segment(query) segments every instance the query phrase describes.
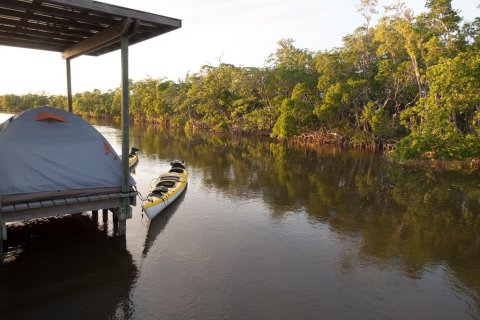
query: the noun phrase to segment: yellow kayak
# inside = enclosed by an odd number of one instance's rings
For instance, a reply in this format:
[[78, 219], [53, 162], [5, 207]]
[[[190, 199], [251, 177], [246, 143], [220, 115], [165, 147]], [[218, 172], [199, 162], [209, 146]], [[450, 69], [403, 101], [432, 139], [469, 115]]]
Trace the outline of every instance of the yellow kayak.
[[167, 172], [159, 176], [155, 181], [146, 201], [142, 204], [142, 208], [148, 218], [153, 219], [163, 210], [174, 201], [177, 199], [180, 194], [184, 191], [187, 184], [188, 174], [183, 161], [176, 161], [178, 160], [170, 162], [171, 169]]
[[132, 172], [130, 173], [135, 172], [136, 167], [138, 164], [139, 160], [138, 153], [139, 149], [132, 147], [129, 154], [129, 171]]

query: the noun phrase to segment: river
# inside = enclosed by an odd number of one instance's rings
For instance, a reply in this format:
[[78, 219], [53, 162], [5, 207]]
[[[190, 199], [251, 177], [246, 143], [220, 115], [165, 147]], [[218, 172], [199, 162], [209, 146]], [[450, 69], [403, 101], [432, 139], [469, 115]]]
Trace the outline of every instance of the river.
[[[475, 176], [419, 169], [409, 169], [387, 162], [381, 155], [368, 152], [294, 143], [279, 143], [266, 138], [194, 132], [137, 124], [130, 128], [130, 145], [140, 148], [140, 162], [134, 175], [140, 194], [147, 195], [152, 179], [167, 169], [170, 159], [185, 159], [189, 173], [189, 185], [183, 196], [152, 222], [142, 215], [139, 200], [128, 222], [125, 242], [112, 236], [112, 216], [105, 222], [100, 212], [97, 220], [91, 213], [10, 224], [5, 264], [0, 270], [0, 312], [8, 319], [274, 319], [480, 319], [480, 180]], [[120, 151], [121, 132], [119, 123], [96, 121], [95, 127]]]

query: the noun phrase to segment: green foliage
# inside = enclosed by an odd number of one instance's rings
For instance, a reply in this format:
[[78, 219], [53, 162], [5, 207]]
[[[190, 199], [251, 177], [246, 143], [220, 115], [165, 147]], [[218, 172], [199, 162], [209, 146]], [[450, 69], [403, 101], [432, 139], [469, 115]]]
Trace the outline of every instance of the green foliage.
[[427, 76], [430, 89], [426, 96], [418, 100], [415, 106], [402, 113], [402, 121], [406, 127], [410, 129], [412, 133], [397, 144], [394, 157], [404, 159], [420, 157], [427, 152], [434, 153], [436, 158], [457, 159], [472, 157], [480, 157], [480, 152], [476, 141], [480, 141], [479, 130], [480, 88], [480, 57], [475, 52], [461, 54], [452, 59], [443, 59], [440, 63], [428, 69]]
[[298, 129], [296, 125], [296, 120], [293, 115], [294, 111], [294, 102], [289, 99], [285, 99], [282, 104], [282, 111], [280, 116], [277, 120], [273, 128], [271, 135], [273, 137], [284, 138], [293, 136], [298, 133]]
[[343, 83], [335, 83], [326, 89], [320, 104], [317, 105], [314, 110], [315, 115], [317, 116], [322, 124], [327, 125], [329, 123], [333, 124], [337, 122], [339, 118], [343, 116], [342, 111], [344, 111], [343, 107], [349, 99], [350, 96], [348, 90], [347, 85]]
[[389, 138], [393, 136], [392, 130], [389, 126], [390, 118], [385, 110], [373, 102], [369, 102], [365, 107], [362, 112], [361, 121], [365, 123], [364, 126], [369, 129], [368, 131], [373, 135], [375, 139], [380, 140]]
[[469, 134], [469, 135], [464, 136], [457, 134], [446, 136], [440, 136], [432, 134], [424, 135], [411, 134], [401, 140], [396, 144], [395, 149], [391, 154], [391, 157], [396, 160], [419, 159], [432, 159], [457, 160], [476, 158], [480, 157], [480, 140], [478, 136]]
[[[52, 96], [48, 96], [45, 94], [28, 94], [20, 96], [15, 95], [11, 94], [7, 94], [0, 97], [0, 109], [8, 112], [15, 113], [19, 112], [24, 111], [33, 107], [37, 107], [45, 105], [49, 105], [50, 101], [51, 102], [59, 103], [58, 97]], [[63, 105], [59, 105], [58, 107], [63, 107]]]

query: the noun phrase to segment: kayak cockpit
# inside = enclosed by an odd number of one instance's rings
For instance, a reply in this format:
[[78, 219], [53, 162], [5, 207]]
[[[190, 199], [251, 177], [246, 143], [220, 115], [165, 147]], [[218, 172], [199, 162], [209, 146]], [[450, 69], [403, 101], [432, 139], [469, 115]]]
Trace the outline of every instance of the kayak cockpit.
[[176, 186], [178, 179], [177, 181], [169, 180], [160, 180], [160, 181], [156, 183], [154, 188], [151, 191], [149, 195], [150, 196], [156, 195], [160, 195], [168, 193], [170, 189], [176, 188], [174, 187]]

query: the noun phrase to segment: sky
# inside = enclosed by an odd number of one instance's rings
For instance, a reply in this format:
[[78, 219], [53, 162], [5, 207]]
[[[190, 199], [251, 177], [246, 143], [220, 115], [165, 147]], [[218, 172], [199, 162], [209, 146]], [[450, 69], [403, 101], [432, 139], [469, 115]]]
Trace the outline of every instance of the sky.
[[[186, 75], [198, 72], [202, 66], [207, 64], [215, 66], [221, 63], [229, 63], [239, 66], [262, 67], [270, 54], [275, 52], [279, 39], [292, 38], [295, 42], [295, 46], [313, 51], [326, 50], [341, 46], [343, 37], [364, 23], [363, 17], [355, 10], [360, 0], [140, 0], [101, 0], [104, 2], [139, 10], [150, 12], [182, 20], [182, 28], [143, 42], [131, 46], [129, 50], [129, 78], [135, 81], [149, 78], [177, 80], [185, 79]], [[0, 95], [10, 93], [17, 94], [38, 93], [66, 95], [66, 67], [60, 53], [0, 46]], [[73, 93], [98, 89], [102, 91], [112, 90], [120, 86], [120, 50], [97, 57], [82, 56], [71, 61]], [[480, 0], [453, 0], [452, 5], [466, 21], [471, 21], [480, 14], [478, 7]], [[425, 0], [405, 0], [406, 5], [413, 10], [416, 15], [424, 11]], [[396, 0], [379, 0], [379, 14], [383, 14], [383, 6], [397, 2]]]

